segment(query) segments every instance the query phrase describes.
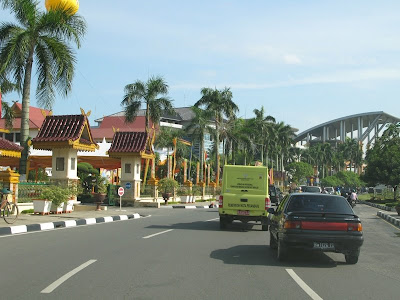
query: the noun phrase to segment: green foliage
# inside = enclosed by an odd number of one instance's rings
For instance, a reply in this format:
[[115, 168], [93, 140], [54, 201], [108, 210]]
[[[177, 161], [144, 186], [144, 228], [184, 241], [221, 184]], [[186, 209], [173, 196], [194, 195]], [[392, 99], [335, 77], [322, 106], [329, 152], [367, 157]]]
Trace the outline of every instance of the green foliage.
[[309, 177], [313, 176], [313, 168], [310, 164], [303, 162], [292, 162], [294, 163], [289, 164], [286, 169], [288, 172], [292, 177], [293, 181], [297, 184], [304, 182], [305, 182], [307, 177]]
[[45, 182], [49, 180], [48, 176], [45, 170], [46, 169], [40, 168], [37, 171], [37, 175], [35, 170], [30, 170], [28, 176], [28, 181], [32, 182], [34, 181]]
[[336, 177], [341, 181], [342, 181], [344, 186], [352, 187], [356, 187], [365, 186], [365, 183], [361, 180], [359, 175], [353, 172], [349, 171], [341, 171], [336, 174]]
[[98, 190], [104, 191], [99, 193], [105, 193], [106, 191], [106, 187], [105, 178], [104, 178], [100, 175], [99, 170], [95, 169], [91, 164], [83, 162], [84, 163], [78, 163], [77, 168], [77, 172], [83, 191], [84, 194], [90, 194], [94, 188], [96, 192], [98, 192]]
[[44, 188], [43, 189], [40, 198], [53, 202], [51, 203], [58, 207], [61, 203], [66, 203], [70, 197], [76, 195], [74, 189], [70, 187], [65, 187], [58, 185], [51, 185], [53, 186], [48, 186]]
[[335, 176], [329, 176], [322, 179], [321, 180], [321, 185], [325, 187], [334, 187], [341, 186], [345, 185], [343, 181], [338, 178], [338, 177], [334, 175]]
[[380, 138], [376, 142], [373, 147], [367, 151], [366, 158], [367, 165], [363, 179], [365, 181], [370, 185], [383, 184], [393, 186], [396, 190], [400, 180], [400, 124], [395, 125], [390, 125]]
[[178, 186], [178, 182], [171, 178], [166, 178], [168, 177], [161, 179], [158, 183], [158, 188], [161, 193], [173, 193], [175, 188], [179, 187]]

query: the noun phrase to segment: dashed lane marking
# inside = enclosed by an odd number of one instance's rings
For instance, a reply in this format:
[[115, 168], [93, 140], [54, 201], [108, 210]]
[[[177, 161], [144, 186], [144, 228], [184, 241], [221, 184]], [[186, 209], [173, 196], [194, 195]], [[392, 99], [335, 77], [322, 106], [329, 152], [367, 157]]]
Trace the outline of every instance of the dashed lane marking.
[[309, 287], [292, 269], [286, 269], [286, 270], [288, 273], [297, 284], [314, 300], [322, 300], [322, 298]]
[[64, 282], [77, 273], [90, 265], [95, 262], [97, 261], [93, 259], [94, 260], [90, 260], [76, 268], [66, 274], [57, 280], [41, 291], [41, 293], [47, 294], [52, 292], [53, 291]]
[[160, 235], [174, 230], [172, 229], [168, 229], [170, 230], [166, 230], [158, 233], [143, 237], [143, 239], [147, 239], [158, 235]]

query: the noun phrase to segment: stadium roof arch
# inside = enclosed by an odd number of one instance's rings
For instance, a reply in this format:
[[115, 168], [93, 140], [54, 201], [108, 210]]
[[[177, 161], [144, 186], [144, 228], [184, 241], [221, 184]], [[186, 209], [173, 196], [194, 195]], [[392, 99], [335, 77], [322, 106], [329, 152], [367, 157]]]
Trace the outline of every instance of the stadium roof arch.
[[324, 142], [344, 142], [347, 136], [348, 137], [355, 139], [359, 142], [364, 143], [366, 140], [368, 144], [373, 143], [383, 129], [389, 124], [395, 124], [400, 122], [399, 118], [390, 115], [382, 111], [371, 112], [352, 115], [336, 119], [313, 127], [298, 134], [293, 140], [303, 146], [303, 143]]

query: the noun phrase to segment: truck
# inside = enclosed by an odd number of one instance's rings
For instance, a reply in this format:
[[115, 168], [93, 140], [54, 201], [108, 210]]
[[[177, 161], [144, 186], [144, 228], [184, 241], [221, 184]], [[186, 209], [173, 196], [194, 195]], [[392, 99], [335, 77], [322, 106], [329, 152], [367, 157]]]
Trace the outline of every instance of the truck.
[[271, 207], [271, 203], [268, 191], [269, 184], [268, 175], [268, 168], [261, 166], [251, 166], [225, 165], [223, 171], [222, 186], [219, 198], [219, 208], [220, 228], [225, 229], [227, 224], [231, 224], [234, 220], [238, 220], [244, 223], [251, 221], [261, 222], [263, 232], [268, 230], [268, 214], [267, 210]]

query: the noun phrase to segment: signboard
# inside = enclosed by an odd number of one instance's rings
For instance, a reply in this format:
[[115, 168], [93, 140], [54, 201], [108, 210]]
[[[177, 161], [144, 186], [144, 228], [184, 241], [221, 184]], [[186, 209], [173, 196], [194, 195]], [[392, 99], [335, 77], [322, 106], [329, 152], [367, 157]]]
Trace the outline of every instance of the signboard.
[[123, 187], [119, 187], [118, 190], [118, 194], [120, 197], [124, 195], [124, 188]]
[[130, 182], [127, 182], [125, 185], [125, 187], [126, 189], [130, 189], [132, 186]]

